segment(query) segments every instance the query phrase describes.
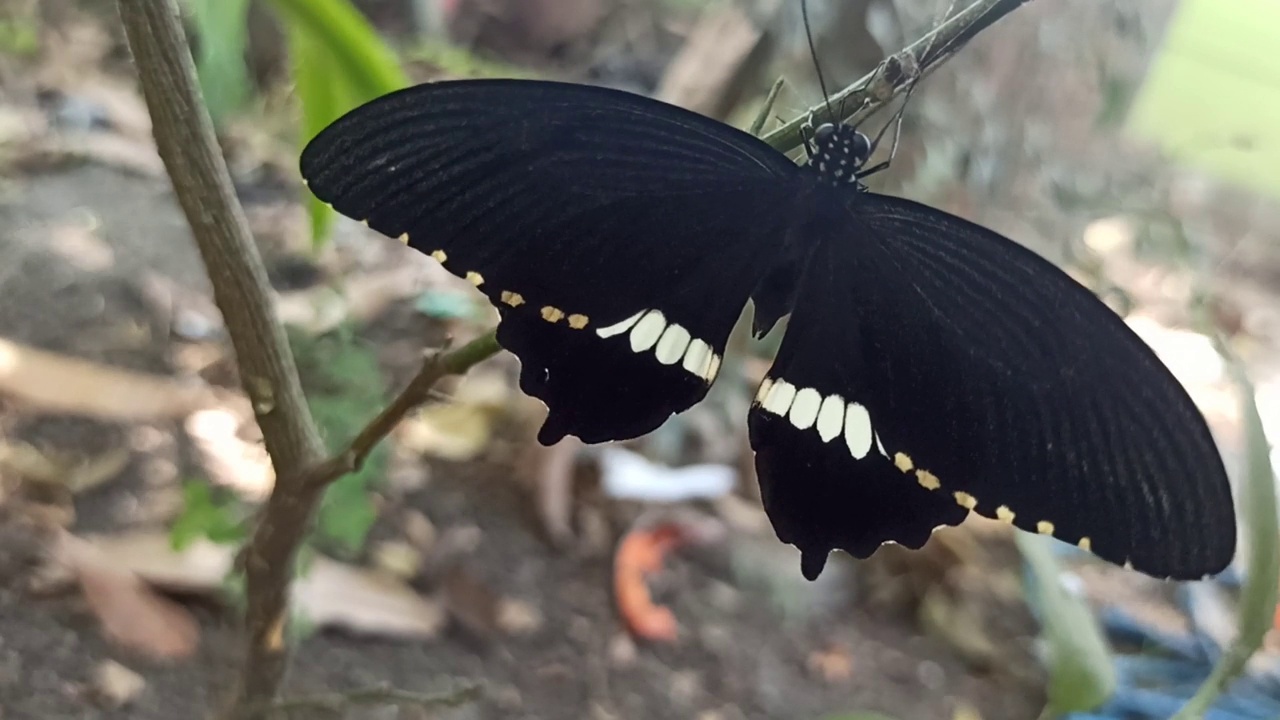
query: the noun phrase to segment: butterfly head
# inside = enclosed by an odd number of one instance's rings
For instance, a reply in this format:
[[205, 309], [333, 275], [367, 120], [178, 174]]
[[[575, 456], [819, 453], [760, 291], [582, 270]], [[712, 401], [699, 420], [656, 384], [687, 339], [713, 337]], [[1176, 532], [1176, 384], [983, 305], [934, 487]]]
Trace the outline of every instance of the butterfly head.
[[809, 163], [815, 168], [821, 178], [837, 185], [848, 184], [858, 185], [859, 173], [872, 154], [872, 145], [869, 137], [851, 125], [827, 123], [820, 126], [814, 131], [813, 142], [813, 154]]

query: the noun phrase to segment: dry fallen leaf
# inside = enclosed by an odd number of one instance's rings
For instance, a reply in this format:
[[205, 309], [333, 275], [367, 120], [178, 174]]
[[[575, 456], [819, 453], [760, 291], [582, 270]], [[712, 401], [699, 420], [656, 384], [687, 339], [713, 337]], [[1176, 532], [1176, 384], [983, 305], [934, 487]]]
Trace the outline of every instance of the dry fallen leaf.
[[454, 403], [442, 403], [427, 406], [408, 418], [398, 436], [404, 445], [422, 455], [427, 455], [457, 462], [465, 461], [476, 457], [484, 450], [490, 439], [495, 412], [486, 406]]
[[572, 519], [574, 508], [573, 484], [575, 466], [582, 444], [577, 438], [570, 436], [549, 447], [538, 444], [531, 444], [528, 449], [529, 463], [524, 466], [531, 473], [535, 491], [538, 516], [549, 539], [558, 547], [568, 547], [574, 538]]
[[425, 555], [431, 552], [437, 540], [437, 532], [435, 526], [425, 514], [418, 510], [410, 508], [404, 511], [402, 519], [403, 531], [407, 540], [418, 550]]
[[212, 389], [200, 382], [179, 380], [125, 370], [0, 339], [0, 392], [23, 404], [45, 411], [120, 420], [146, 420], [181, 417], [210, 404], [213, 399]]
[[844, 682], [850, 679], [853, 673], [853, 660], [847, 649], [839, 646], [833, 646], [828, 648], [815, 650], [809, 654], [806, 664], [809, 672], [830, 684], [836, 684]]
[[88, 689], [93, 700], [102, 708], [114, 710], [129, 704], [145, 689], [146, 683], [142, 676], [121, 664], [112, 660], [107, 660], [100, 663], [95, 667], [90, 685]]
[[231, 488], [247, 500], [264, 501], [274, 484], [274, 471], [264, 445], [246, 440], [239, 436], [243, 419], [232, 408], [208, 408], [193, 413], [186, 419], [185, 428], [195, 446], [210, 480], [217, 485]]
[[[404, 583], [379, 572], [348, 565], [319, 556], [310, 565], [308, 573], [295, 582], [291, 596], [292, 606], [318, 628], [342, 628], [359, 634], [400, 638], [423, 639], [435, 637], [443, 626], [446, 615], [440, 605], [420, 595]], [[174, 592], [213, 594], [219, 590], [233, 563], [235, 548], [196, 539], [179, 552], [173, 549], [165, 532], [142, 531], [81, 538], [67, 534], [56, 560], [70, 567], [84, 580], [80, 569], [87, 567], [96, 588], [105, 583], [98, 580], [105, 575], [108, 592], [129, 585], [142, 587], [145, 593], [185, 613], [184, 609], [156, 595], [148, 586]]]
[[358, 634], [414, 639], [430, 639], [436, 637], [443, 628], [447, 616], [440, 604], [422, 596], [400, 581], [375, 572], [347, 565], [325, 558], [315, 558], [308, 573], [295, 582], [292, 592], [294, 606], [316, 626], [342, 628]]
[[120, 474], [127, 467], [132, 455], [131, 449], [124, 445], [106, 447], [96, 455], [84, 456], [69, 452], [65, 453], [19, 441], [0, 438], [0, 468], [34, 483], [64, 487], [72, 493], [79, 493], [97, 487]]
[[64, 532], [58, 545], [58, 553], [63, 561], [73, 569], [89, 608], [98, 619], [107, 638], [120, 646], [156, 659], [176, 659], [190, 656], [199, 644], [200, 630], [194, 618], [185, 608], [161, 596], [130, 570], [120, 566], [115, 556], [107, 555], [88, 542]]
[[94, 132], [88, 133], [77, 132], [52, 136], [31, 144], [23, 149], [23, 154], [13, 160], [15, 166], [28, 171], [60, 168], [83, 163], [95, 163], [144, 178], [163, 176], [165, 170], [164, 165], [153, 143], [139, 141], [120, 135]]
[[404, 446], [422, 455], [429, 455], [453, 461], [464, 461], [476, 457], [488, 446], [496, 420], [505, 412], [511, 392], [509, 384], [499, 373], [477, 373], [464, 378], [459, 384], [450, 401], [427, 405], [408, 417], [397, 432], [397, 437]]
[[761, 505], [757, 502], [749, 501], [735, 494], [727, 494], [714, 500], [712, 504], [720, 518], [735, 531], [750, 534], [765, 534], [771, 531], [770, 522]]
[[66, 222], [54, 224], [48, 227], [47, 247], [54, 253], [73, 267], [88, 273], [105, 272], [115, 264], [114, 249], [95, 232], [100, 225], [100, 220], [90, 215], [79, 222]]
[[491, 587], [473, 574], [461, 563], [454, 563], [445, 574], [442, 591], [446, 606], [450, 614], [459, 626], [481, 640], [491, 640], [499, 628], [499, 615], [500, 601]]
[[166, 591], [180, 593], [210, 593], [217, 590], [232, 567], [235, 548], [217, 544], [202, 538], [189, 543], [180, 551], [174, 550], [167, 533], [146, 530], [108, 535], [92, 535], [84, 538], [102, 557], [110, 558], [113, 567], [136, 575], [151, 585]]
[[371, 552], [374, 566], [392, 576], [401, 579], [410, 579], [417, 575], [423, 564], [423, 554], [411, 544], [401, 541], [385, 541], [375, 545]]
[[542, 627], [544, 619], [542, 614], [538, 608], [529, 602], [513, 598], [505, 598], [499, 601], [497, 612], [497, 625], [507, 635], [524, 636], [534, 634]]

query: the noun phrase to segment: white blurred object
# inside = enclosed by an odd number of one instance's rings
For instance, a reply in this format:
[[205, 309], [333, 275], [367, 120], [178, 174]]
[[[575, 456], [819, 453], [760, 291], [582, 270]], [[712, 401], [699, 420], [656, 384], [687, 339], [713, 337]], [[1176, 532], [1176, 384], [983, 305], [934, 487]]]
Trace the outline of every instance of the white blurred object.
[[1126, 322], [1154, 351], [1180, 382], [1188, 386], [1210, 385], [1224, 382], [1226, 378], [1223, 361], [1208, 337], [1193, 331], [1170, 328], [1151, 317], [1135, 314], [1126, 318]]
[[637, 453], [620, 448], [609, 447], [598, 450], [604, 490], [611, 498], [672, 503], [695, 499], [716, 498], [730, 493], [737, 480], [735, 468], [721, 464], [701, 464], [672, 468], [652, 462]]

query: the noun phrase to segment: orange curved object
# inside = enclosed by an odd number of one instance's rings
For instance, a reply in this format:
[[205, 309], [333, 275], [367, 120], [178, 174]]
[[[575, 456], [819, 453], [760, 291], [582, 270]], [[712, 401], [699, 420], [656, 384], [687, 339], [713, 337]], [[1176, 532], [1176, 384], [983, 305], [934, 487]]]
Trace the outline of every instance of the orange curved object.
[[664, 524], [649, 528], [630, 531], [621, 541], [614, 557], [614, 591], [619, 612], [628, 628], [635, 636], [649, 641], [672, 642], [677, 638], [677, 621], [669, 609], [653, 602], [646, 582], [649, 575], [661, 571], [665, 555], [687, 540], [685, 534], [677, 524]]

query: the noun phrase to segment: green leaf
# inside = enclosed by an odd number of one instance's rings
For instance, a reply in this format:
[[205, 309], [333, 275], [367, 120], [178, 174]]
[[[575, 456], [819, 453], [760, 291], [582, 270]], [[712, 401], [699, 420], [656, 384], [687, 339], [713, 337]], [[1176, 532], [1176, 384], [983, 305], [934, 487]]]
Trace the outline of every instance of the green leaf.
[[868, 712], [853, 712], [851, 713], [840, 713], [823, 716], [822, 720], [896, 720], [883, 714]]
[[[361, 14], [348, 0], [272, 0], [272, 4], [286, 25], [296, 88], [302, 112], [302, 129], [299, 140], [303, 145], [335, 119], [364, 102], [407, 86], [409, 82], [395, 55]], [[309, 204], [314, 244], [319, 245], [326, 238], [334, 212], [312, 196]]]
[[1101, 89], [1101, 104], [1094, 119], [1094, 125], [1098, 128], [1117, 128], [1123, 124], [1133, 100], [1135, 92], [1135, 83], [1112, 73], [1110, 68], [1101, 64], [1098, 69], [1098, 84]]
[[367, 488], [368, 480], [365, 472], [345, 475], [327, 489], [319, 511], [317, 528], [323, 538], [339, 545], [340, 549], [348, 553], [357, 553], [362, 547], [365, 539], [376, 519], [376, 511]]
[[0, 18], [0, 54], [9, 55], [22, 58], [27, 58], [38, 54], [41, 48], [39, 17], [35, 14], [39, 8], [35, 8], [29, 12], [19, 9], [15, 10], [13, 16]]
[[245, 57], [247, 42], [247, 18], [250, 0], [187, 0], [194, 16], [198, 37], [197, 70], [203, 96], [215, 125], [220, 125], [233, 112], [241, 108], [249, 95], [250, 85]]
[[778, 96], [785, 83], [784, 78], [780, 77], [774, 83], [764, 101], [762, 106], [749, 128], [748, 132], [757, 137], [761, 136], [764, 126], [769, 119], [771, 115]]
[[1028, 597], [1038, 608], [1048, 649], [1049, 684], [1046, 716], [1054, 717], [1073, 712], [1085, 712], [1097, 708], [1109, 698], [1116, 688], [1116, 679], [1108, 645], [1096, 620], [1083, 600], [1068, 592], [1060, 581], [1061, 569], [1049, 545], [1053, 540], [1041, 536], [1018, 532], [1015, 539], [1030, 569]]
[[[357, 338], [352, 328], [344, 326], [317, 338], [295, 328], [288, 329], [288, 335], [310, 411], [330, 452], [340, 451], [387, 402], [386, 379], [381, 370], [375, 351]], [[315, 538], [324, 549], [348, 555], [359, 551], [377, 515], [368, 491], [383, 480], [389, 456], [389, 447], [380, 443], [366, 460], [361, 469], [342, 478], [326, 490], [317, 518]]]
[[1277, 519], [1275, 476], [1270, 457], [1270, 448], [1255, 400], [1255, 389], [1238, 359], [1215, 334], [1218, 347], [1238, 388], [1246, 431], [1247, 470], [1240, 489], [1241, 516], [1249, 550], [1247, 575], [1241, 599], [1238, 635], [1195, 694], [1172, 720], [1191, 720], [1202, 717], [1219, 694], [1243, 671], [1248, 660], [1260, 647], [1274, 620], [1280, 580], [1280, 552], [1277, 547], [1280, 530]]
[[[306, 142], [353, 105], [355, 92], [350, 88], [333, 56], [314, 35], [306, 31], [304, 27], [295, 25], [289, 29], [290, 48], [296, 92], [301, 108], [301, 138]], [[314, 244], [319, 244], [327, 235], [333, 219], [333, 210], [313, 195], [308, 194], [308, 206]]]
[[290, 29], [290, 42], [294, 40], [299, 32], [311, 37], [330, 54], [345, 83], [355, 90], [358, 103], [406, 87], [410, 83], [395, 55], [360, 12], [347, 0], [272, 0], [272, 4]]
[[209, 484], [198, 480], [186, 480], [183, 485], [183, 509], [170, 528], [170, 543], [174, 549], [180, 551], [197, 539], [205, 538], [219, 544], [233, 544], [241, 542], [245, 537], [245, 528], [237, 516], [233, 502], [215, 500]]

